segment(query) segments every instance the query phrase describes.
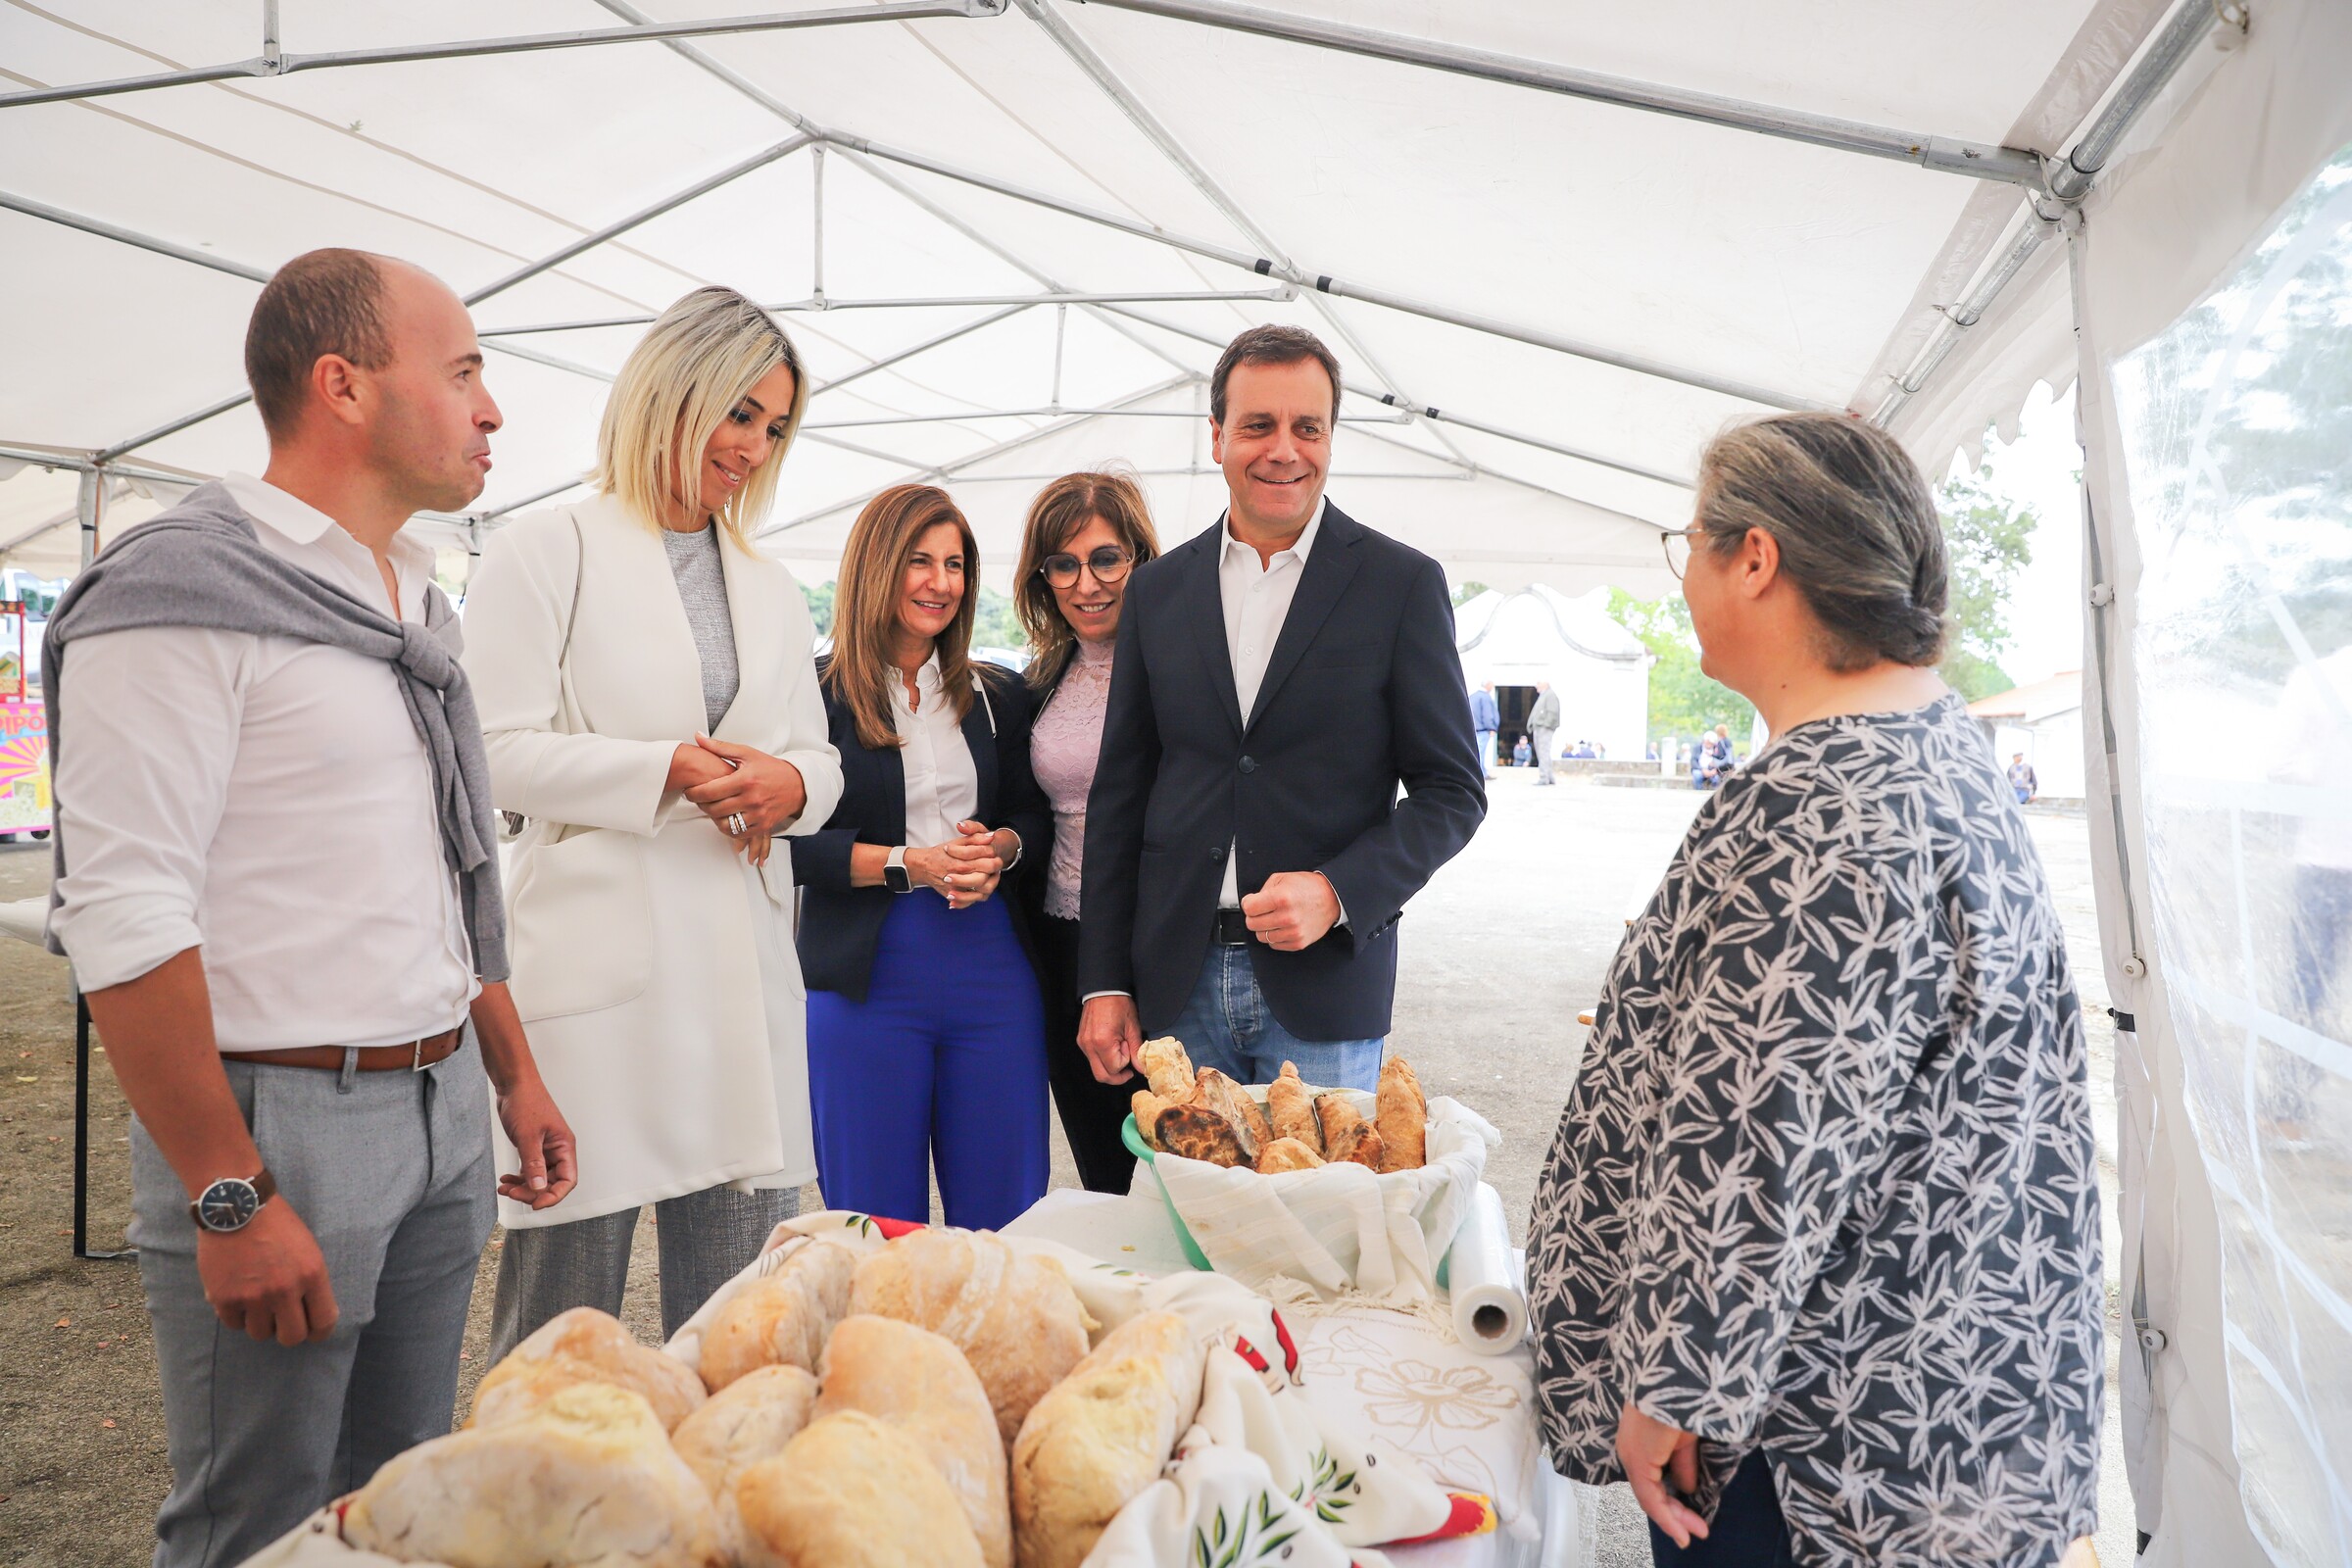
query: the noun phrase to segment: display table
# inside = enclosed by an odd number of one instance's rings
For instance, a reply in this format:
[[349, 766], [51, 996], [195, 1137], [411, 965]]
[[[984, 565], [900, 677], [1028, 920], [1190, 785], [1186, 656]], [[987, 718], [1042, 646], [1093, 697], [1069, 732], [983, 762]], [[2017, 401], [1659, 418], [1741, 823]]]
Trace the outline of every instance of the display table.
[[[1310, 1312], [1283, 1309], [1298, 1346], [1307, 1394], [1315, 1402], [1409, 1455], [1442, 1484], [1492, 1495], [1504, 1527], [1493, 1535], [1388, 1552], [1400, 1568], [1587, 1568], [1594, 1560], [1592, 1496], [1554, 1474], [1543, 1457], [1532, 1402], [1533, 1354], [1524, 1347], [1503, 1355], [1473, 1354], [1433, 1318], [1367, 1305], [1344, 1305]], [[1106, 1263], [1152, 1275], [1190, 1270], [1157, 1194], [1148, 1187], [1124, 1197], [1057, 1189], [1004, 1228], [1005, 1235], [1054, 1241]]]

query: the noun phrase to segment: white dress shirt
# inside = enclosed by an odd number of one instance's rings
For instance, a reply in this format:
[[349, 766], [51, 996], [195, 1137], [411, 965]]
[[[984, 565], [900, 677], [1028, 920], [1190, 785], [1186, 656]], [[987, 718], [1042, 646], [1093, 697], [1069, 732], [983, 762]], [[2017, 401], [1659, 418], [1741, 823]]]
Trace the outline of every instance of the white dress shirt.
[[[1262, 561], [1256, 549], [1234, 537], [1229, 514], [1224, 519], [1219, 573], [1220, 594], [1227, 643], [1241, 715], [1248, 722], [1322, 520], [1326, 500], [1319, 498], [1315, 511], [1294, 544]], [[1222, 907], [1239, 908], [1238, 846], [1228, 846], [1220, 901]]]
[[[202, 948], [218, 1044], [224, 1051], [400, 1044], [460, 1025], [478, 987], [437, 824], [430, 762], [388, 662], [321, 643], [190, 627], [152, 627], [110, 632], [74, 641], [61, 684], [57, 797], [68, 864], [52, 925], [87, 991], [134, 980], [187, 948]], [[297, 567], [375, 607], [390, 604], [374, 555], [321, 513], [265, 481], [232, 472], [224, 482], [266, 547]], [[403, 534], [391, 549], [401, 618], [420, 622], [433, 561], [429, 549]]]
[[978, 809], [978, 781], [976, 767], [953, 705], [945, 701], [936, 653], [915, 674], [920, 707], [909, 707], [902, 674], [895, 669], [889, 682], [895, 730], [901, 738], [906, 799], [906, 845], [931, 847], [959, 838], [956, 823], [974, 818]]

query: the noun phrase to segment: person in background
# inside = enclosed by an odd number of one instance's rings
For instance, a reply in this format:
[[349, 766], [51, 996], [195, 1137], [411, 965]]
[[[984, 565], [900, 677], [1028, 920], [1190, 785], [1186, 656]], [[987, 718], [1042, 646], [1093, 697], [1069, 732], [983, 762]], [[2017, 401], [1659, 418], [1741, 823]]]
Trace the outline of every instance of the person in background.
[[1512, 761], [1514, 766], [1525, 767], [1532, 765], [1533, 750], [1527, 735], [1523, 733], [1517, 737], [1512, 750]]
[[1647, 761], [1659, 761], [1659, 757], [1658, 745], [1654, 740], [1645, 745], [1643, 760]]
[[1650, 1519], [1655, 1562], [1859, 1567], [1901, 1561], [1978, 1568], [2051, 1562], [2096, 1523], [2104, 1348], [2099, 1199], [2084, 1030], [2057, 912], [2033, 843], [1981, 730], [1935, 671], [1946, 637], [1947, 561], [1932, 490], [1893, 436], [1845, 415], [1795, 414], [1736, 426], [1701, 455], [1694, 520], [1677, 557], [1705, 673], [1754, 701], [1774, 739], [1700, 808], [1657, 894], [1619, 947], [1529, 1221], [1529, 1292], [1540, 1413], [1560, 1471], [1592, 1485], [1626, 1479]]
[[[570, 1132], [542, 1083], [510, 994], [490, 781], [452, 608], [434, 583], [432, 551], [403, 530], [416, 511], [461, 511], [482, 492], [499, 415], [466, 309], [438, 279], [402, 262], [354, 250], [317, 250], [288, 261], [260, 292], [245, 339], [245, 366], [270, 446], [266, 471], [206, 484], [102, 552], [56, 607], [44, 657], [58, 810], [49, 941], [70, 959], [131, 1110], [132, 1225], [153, 1333], [173, 1481], [157, 1517], [156, 1568], [239, 1564], [407, 1447], [449, 1432], [468, 1304], [497, 1194], [535, 1213], [563, 1200], [577, 1175]], [[519, 1168], [496, 1176], [490, 1127], [493, 1098]]]
[[809, 993], [809, 1062], [820, 1183], [828, 1205], [920, 1223], [927, 1219], [932, 1166], [949, 1225], [1000, 1229], [1044, 1195], [1048, 1182], [1047, 1059], [1040, 994], [1016, 902], [996, 896], [1004, 877], [1036, 874], [1051, 852], [1052, 815], [1032, 776], [1029, 698], [1019, 676], [969, 658], [980, 564], [969, 523], [943, 490], [901, 484], [870, 500], [852, 528], [838, 575], [834, 653], [820, 664], [827, 720], [846, 774], [842, 799], [818, 832], [792, 841], [793, 866], [803, 889], [802, 956]]
[[1089, 800], [1080, 940], [1081, 1046], [1105, 1081], [1124, 1081], [1146, 1033], [1179, 1037], [1195, 1061], [1246, 1083], [1269, 1083], [1288, 1059], [1310, 1084], [1374, 1088], [1391, 1020], [1402, 906], [1475, 832], [1487, 807], [1444, 572], [1437, 563], [1351, 519], [1323, 497], [1342, 389], [1337, 360], [1309, 331], [1261, 325], [1241, 332], [1221, 354], [1210, 382], [1211, 449], [1226, 478], [1230, 505], [1216, 524], [1137, 572], [1126, 594], [1101, 757]]
[[2024, 752], [2014, 753], [2012, 762], [2007, 771], [2007, 779], [2015, 795], [2016, 803], [2022, 806], [2034, 800], [2039, 791], [2035, 769], [2027, 761]]
[[528, 820], [514, 852], [517, 1003], [552, 1081], [594, 1153], [561, 1219], [506, 1203], [489, 1355], [493, 1362], [558, 1313], [582, 1305], [619, 1314], [641, 1205], [655, 1205], [662, 1332], [672, 1336], [713, 1292], [749, 1263], [815, 1173], [790, 877], [770, 859], [775, 835], [812, 831], [842, 788], [809, 659], [814, 632], [796, 579], [749, 542], [772, 498], [808, 395], [798, 352], [773, 318], [733, 289], [707, 286], [683, 296], [657, 319], [625, 360], [601, 418], [591, 500], [520, 517], [489, 538], [467, 598], [468, 667], [479, 692], [497, 805]]
[[1088, 794], [1095, 775], [1113, 666], [1115, 635], [1129, 573], [1160, 553], [1141, 485], [1124, 474], [1082, 472], [1059, 477], [1039, 493], [1029, 510], [1015, 579], [1015, 608], [1034, 653], [1026, 678], [1040, 705], [1030, 734], [1033, 773], [1054, 809], [1054, 833], [1047, 872], [1024, 880], [1047, 1023], [1047, 1060], [1054, 1101], [1082, 1184], [1091, 1191], [1123, 1194], [1129, 1190], [1135, 1162], [1120, 1134], [1131, 1103], [1128, 1090], [1099, 1078], [1076, 1039], [1081, 1009], [1077, 985], [1080, 900]]
[[1691, 749], [1690, 762], [1691, 786], [1697, 790], [1711, 790], [1719, 786], [1732, 764], [1732, 753], [1727, 727], [1719, 725], [1713, 733], [1701, 737]]
[[1491, 680], [1482, 683], [1478, 689], [1470, 694], [1473, 731], [1477, 741], [1482, 768], [1486, 778], [1492, 780], [1497, 777], [1496, 760], [1497, 739], [1500, 721], [1497, 702], [1494, 692], [1494, 684]]
[[1561, 722], [1562, 712], [1560, 701], [1547, 681], [1538, 681], [1537, 686], [1540, 694], [1529, 715], [1532, 762], [1539, 771], [1538, 785], [1550, 786], [1556, 783], [1551, 765], [1553, 737]]

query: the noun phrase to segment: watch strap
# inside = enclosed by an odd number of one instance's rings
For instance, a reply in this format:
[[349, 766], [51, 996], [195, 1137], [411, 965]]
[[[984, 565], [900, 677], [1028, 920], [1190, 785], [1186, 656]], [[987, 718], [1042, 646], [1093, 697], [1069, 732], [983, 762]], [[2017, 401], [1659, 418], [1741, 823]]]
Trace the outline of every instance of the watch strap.
[[884, 872], [884, 884], [891, 892], [903, 894], [911, 891], [911, 877], [905, 864], [906, 845], [891, 847], [886, 858]]

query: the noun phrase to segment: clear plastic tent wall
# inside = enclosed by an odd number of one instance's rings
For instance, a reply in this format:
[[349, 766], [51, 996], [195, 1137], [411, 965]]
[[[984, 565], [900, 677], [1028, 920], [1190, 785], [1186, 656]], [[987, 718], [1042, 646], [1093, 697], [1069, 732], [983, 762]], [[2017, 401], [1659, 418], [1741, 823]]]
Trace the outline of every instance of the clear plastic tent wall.
[[[909, 477], [947, 484], [971, 512], [1000, 587], [1027, 500], [1049, 475], [1116, 460], [1140, 470], [1169, 537], [1208, 526], [1220, 506], [1203, 415], [1216, 348], [1250, 321], [1298, 321], [1329, 339], [1348, 375], [1331, 495], [1351, 513], [1496, 587], [1667, 589], [1656, 532], [1686, 521], [1694, 456], [1726, 419], [1777, 408], [1840, 408], [1889, 424], [1933, 469], [2013, 413], [2034, 380], [2081, 377], [2087, 497], [2086, 736], [2110, 990], [2120, 1003], [2127, 1302], [2137, 1337], [2120, 1390], [2147, 1561], [2352, 1563], [2352, 1442], [2345, 1239], [2346, 951], [2305, 947], [2342, 842], [2346, 541], [2343, 177], [2352, 15], [2336, 1], [2161, 0], [1665, 1], [1635, 8], [1437, 0], [869, 0], [746, 20], [691, 0], [0, 0], [0, 548], [55, 566], [198, 478], [264, 459], [238, 367], [243, 320], [270, 270], [315, 245], [362, 245], [429, 267], [472, 302], [507, 416], [490, 489], [472, 513], [418, 522], [459, 554], [514, 513], [576, 492], [607, 385], [646, 319], [695, 284], [733, 283], [785, 316], [817, 387], [761, 547], [822, 581], [863, 498]], [[49, 88], [178, 73], [179, 84], [34, 102]]]

